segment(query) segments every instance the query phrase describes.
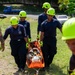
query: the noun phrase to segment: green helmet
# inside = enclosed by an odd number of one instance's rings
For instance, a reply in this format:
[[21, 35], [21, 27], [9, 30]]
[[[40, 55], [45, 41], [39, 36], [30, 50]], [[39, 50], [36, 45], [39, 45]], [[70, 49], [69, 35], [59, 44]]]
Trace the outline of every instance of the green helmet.
[[27, 15], [25, 11], [20, 11], [19, 16], [20, 17], [26, 17]]
[[50, 3], [46, 2], [44, 4], [43, 2], [42, 8], [50, 9], [49, 8], [51, 7]]
[[18, 21], [17, 17], [11, 17], [10, 20], [11, 25], [18, 25]]
[[68, 20], [63, 24], [62, 31], [62, 40], [64, 40], [75, 39], [75, 18], [72, 18]]
[[54, 17], [55, 13], [55, 9], [53, 8], [49, 8], [47, 11], [48, 16], [49, 15], [53, 15]]

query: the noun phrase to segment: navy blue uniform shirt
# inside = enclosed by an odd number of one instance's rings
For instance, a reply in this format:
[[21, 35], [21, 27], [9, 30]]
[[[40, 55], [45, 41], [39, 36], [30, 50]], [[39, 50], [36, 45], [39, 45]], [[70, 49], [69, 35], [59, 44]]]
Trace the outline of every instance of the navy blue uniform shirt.
[[27, 21], [19, 21], [19, 24], [23, 25], [26, 30], [26, 33], [29, 38], [31, 38], [31, 34], [30, 27], [30, 23]]
[[48, 22], [47, 18], [41, 25], [41, 32], [44, 32], [44, 38], [46, 38], [55, 37], [56, 35], [56, 28], [62, 29], [60, 28], [62, 28], [62, 26], [58, 20], [56, 19], [52, 19], [51, 22]]
[[25, 29], [22, 25], [18, 25], [16, 29], [11, 26], [6, 29], [5, 33], [3, 38], [5, 39], [9, 36], [7, 35], [10, 35], [10, 39], [14, 41], [14, 40], [25, 39], [23, 38], [27, 37]]
[[[41, 23], [45, 20], [47, 19], [47, 14], [43, 13], [39, 15], [38, 20], [38, 26], [37, 31], [41, 31]], [[56, 18], [55, 15], [53, 18], [57, 19]]]

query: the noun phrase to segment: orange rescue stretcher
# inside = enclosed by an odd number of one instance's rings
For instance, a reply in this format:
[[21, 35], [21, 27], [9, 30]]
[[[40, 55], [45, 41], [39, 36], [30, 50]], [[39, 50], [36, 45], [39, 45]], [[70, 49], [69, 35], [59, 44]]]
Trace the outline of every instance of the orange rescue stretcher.
[[41, 49], [39, 41], [33, 41], [32, 43], [31, 41], [28, 47], [27, 61], [26, 62], [28, 68], [31, 68], [36, 70], [36, 74], [34, 75], [38, 75], [39, 74], [39, 70], [45, 66], [43, 55]]

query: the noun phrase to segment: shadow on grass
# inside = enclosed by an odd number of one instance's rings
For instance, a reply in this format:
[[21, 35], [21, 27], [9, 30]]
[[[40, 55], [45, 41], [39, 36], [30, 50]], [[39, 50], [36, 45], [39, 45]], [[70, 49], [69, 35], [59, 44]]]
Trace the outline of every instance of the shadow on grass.
[[55, 65], [56, 64], [51, 64], [51, 68], [48, 73], [51, 75], [65, 75], [67, 74], [63, 73], [63, 71], [60, 67]]
[[[51, 64], [51, 65], [50, 69], [45, 71], [41, 71], [41, 69], [39, 70], [39, 74], [37, 75], [65, 75], [67, 74], [63, 73], [63, 71], [60, 67], [55, 65], [56, 64]], [[36, 71], [36, 70], [32, 68], [33, 69], [26, 68], [29, 74], [27, 75], [35, 75]]]
[[[28, 75], [46, 75], [46, 72], [45, 71], [41, 71], [41, 69], [35, 69], [31, 68], [30, 70], [28, 67], [27, 71], [28, 69]], [[37, 72], [38, 70], [38, 74], [36, 74]]]

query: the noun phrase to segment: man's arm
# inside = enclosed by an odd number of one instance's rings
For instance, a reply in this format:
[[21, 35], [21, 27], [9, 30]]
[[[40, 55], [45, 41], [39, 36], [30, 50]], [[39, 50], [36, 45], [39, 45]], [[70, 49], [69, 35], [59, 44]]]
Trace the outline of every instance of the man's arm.
[[38, 17], [38, 21], [37, 32], [37, 36], [38, 36], [41, 30], [39, 29], [41, 29], [41, 25], [42, 21], [41, 20], [41, 16]]
[[24, 39], [26, 42], [27, 44], [28, 42], [28, 38], [26, 36]]
[[44, 36], [44, 32], [41, 32], [40, 35], [40, 41], [43, 41]]
[[43, 44], [44, 32], [41, 32], [40, 37], [40, 46], [43, 46]]
[[30, 23], [28, 23], [27, 28], [27, 32], [28, 40], [30, 43], [31, 39], [31, 32], [30, 27]]
[[59, 29], [61, 33], [62, 31], [62, 26], [60, 22], [58, 20], [57, 22], [57, 26]]
[[0, 35], [1, 47], [3, 52], [4, 50], [5, 47], [4, 46], [4, 40], [2, 35], [1, 28], [0, 29]]

